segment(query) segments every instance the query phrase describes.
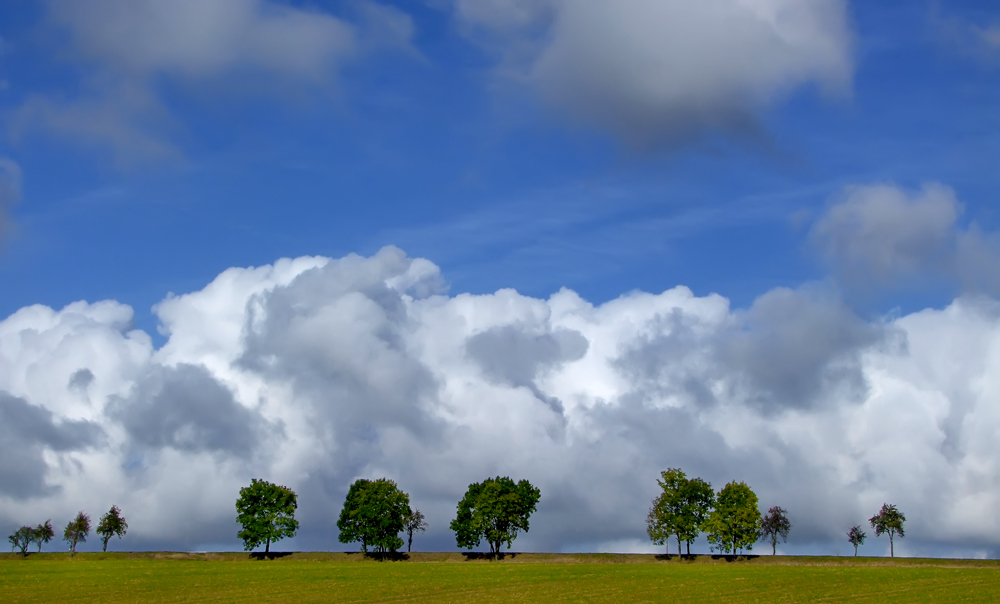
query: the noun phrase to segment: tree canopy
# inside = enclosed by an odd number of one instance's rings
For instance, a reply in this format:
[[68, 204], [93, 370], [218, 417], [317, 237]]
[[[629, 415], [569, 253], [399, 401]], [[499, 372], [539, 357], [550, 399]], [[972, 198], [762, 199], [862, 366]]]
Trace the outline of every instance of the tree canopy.
[[758, 507], [758, 498], [751, 488], [743, 482], [731, 481], [718, 494], [714, 509], [705, 525], [708, 538], [714, 549], [733, 554], [742, 553], [743, 549], [752, 550], [753, 544], [758, 540], [761, 519]]
[[889, 504], [884, 504], [879, 512], [869, 519], [870, 526], [875, 529], [876, 538], [885, 533], [889, 534], [890, 542], [890, 556], [894, 558], [893, 538], [896, 533], [901, 537], [905, 537], [904, 531], [905, 515], [897, 509], [895, 505]]
[[8, 539], [12, 546], [12, 551], [16, 550], [20, 550], [22, 557], [27, 556], [27, 549], [31, 542], [34, 541], [34, 535], [35, 529], [28, 526], [22, 526], [9, 536]]
[[498, 477], [471, 484], [457, 507], [457, 515], [450, 526], [455, 533], [458, 547], [471, 549], [479, 545], [484, 538], [490, 546], [491, 555], [499, 555], [500, 546], [505, 543], [509, 550], [519, 531], [529, 531], [529, 517], [535, 511], [541, 492], [524, 479], [516, 483], [508, 477]]
[[676, 536], [679, 555], [682, 541], [687, 543], [688, 552], [690, 556], [690, 544], [699, 534], [712, 509], [715, 496], [710, 484], [700, 478], [688, 479], [683, 471], [677, 468], [671, 468], [661, 473], [661, 478], [657, 481], [663, 491], [655, 499], [647, 517], [647, 532], [655, 544], [665, 544], [671, 536]]
[[786, 541], [792, 525], [787, 517], [787, 510], [779, 506], [774, 506], [769, 509], [767, 513], [762, 519], [760, 525], [760, 534], [762, 538], [772, 543], [772, 555], [776, 555], [776, 544], [779, 537], [784, 541]]
[[395, 552], [404, 544], [398, 535], [404, 528], [404, 519], [411, 514], [408, 494], [400, 490], [394, 481], [384, 478], [376, 480], [359, 479], [352, 484], [346, 497], [337, 525], [340, 531], [339, 540], [344, 543], [358, 542], [362, 543], [362, 550], [367, 553], [369, 547], [373, 547], [378, 553]]
[[79, 543], [85, 542], [91, 528], [91, 518], [81, 510], [76, 517], [70, 521], [64, 530], [64, 540], [69, 543], [71, 555], [75, 555], [76, 548]]
[[114, 504], [109, 511], [101, 517], [98, 526], [95, 531], [102, 538], [103, 546], [103, 551], [107, 552], [107, 544], [111, 537], [116, 535], [120, 538], [127, 533], [128, 525], [119, 508]]
[[270, 544], [286, 537], [293, 537], [300, 525], [294, 517], [297, 506], [297, 496], [291, 489], [262, 480], [252, 479], [251, 485], [240, 489], [239, 499], [236, 501], [237, 519], [243, 528], [237, 535], [243, 541], [245, 551], [250, 551], [265, 543], [265, 552], [269, 553]]
[[39, 524], [33, 531], [33, 536], [32, 541], [36, 543], [38, 547], [38, 552], [41, 552], [41, 550], [43, 543], [47, 543], [53, 539], [55, 535], [51, 520], [47, 520], [44, 524]]

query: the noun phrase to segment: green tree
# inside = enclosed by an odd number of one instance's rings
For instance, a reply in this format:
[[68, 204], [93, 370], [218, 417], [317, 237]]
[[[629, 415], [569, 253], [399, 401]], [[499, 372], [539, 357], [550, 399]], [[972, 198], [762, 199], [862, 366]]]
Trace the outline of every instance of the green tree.
[[414, 532], [426, 532], [427, 526], [424, 515], [418, 510], [412, 510], [404, 519], [404, 531], [408, 534], [407, 551], [411, 552], [412, 543]]
[[8, 538], [12, 546], [12, 551], [16, 550], [20, 550], [22, 557], [26, 557], [27, 553], [27, 548], [34, 539], [34, 529], [28, 526], [22, 526], [11, 535]]
[[342, 543], [361, 542], [363, 551], [367, 553], [370, 546], [380, 554], [397, 551], [404, 543], [398, 535], [404, 528], [404, 519], [410, 514], [409, 495], [400, 490], [394, 481], [384, 478], [374, 480], [358, 479], [351, 485], [337, 524], [340, 534], [338, 538]]
[[877, 537], [884, 533], [888, 533], [890, 540], [890, 556], [894, 558], [893, 538], [896, 533], [901, 537], [905, 537], [904, 531], [905, 515], [898, 510], [895, 505], [888, 504], [884, 504], [879, 512], [869, 519], [871, 527], [875, 529], [875, 536]]
[[243, 528], [237, 535], [243, 541], [245, 551], [250, 551], [265, 543], [265, 553], [269, 553], [270, 543], [288, 537], [293, 537], [300, 525], [294, 517], [297, 506], [297, 495], [286, 486], [279, 486], [264, 480], [252, 479], [251, 485], [240, 489], [239, 497], [236, 502], [237, 520]]
[[677, 468], [671, 468], [662, 472], [657, 482], [661, 488], [661, 492], [654, 500], [647, 517], [647, 533], [655, 544], [666, 544], [671, 536], [677, 536], [678, 555], [682, 555], [681, 548], [682, 542], [686, 542], [688, 555], [690, 555], [690, 544], [696, 539], [711, 511], [715, 496], [710, 484], [699, 478], [688, 479], [683, 471]]
[[751, 488], [743, 482], [731, 481], [717, 495], [715, 507], [706, 524], [708, 539], [713, 548], [726, 553], [741, 554], [744, 549], [751, 550], [753, 545], [758, 539], [761, 519], [758, 507], [758, 498]]
[[82, 511], [79, 511], [77, 517], [70, 521], [64, 530], [64, 540], [68, 542], [70, 546], [71, 557], [75, 555], [77, 544], [85, 541], [90, 532], [91, 526], [91, 520], [89, 516]]
[[866, 533], [862, 530], [860, 525], [856, 525], [850, 529], [847, 535], [850, 543], [854, 546], [855, 552], [855, 557], [857, 557], [858, 546], [863, 544], [866, 538]]
[[779, 506], [774, 506], [769, 509], [767, 514], [762, 519], [760, 525], [760, 534], [762, 538], [772, 543], [772, 555], [776, 555], [776, 544], [779, 537], [786, 543], [791, 526], [791, 524], [787, 516], [787, 511]]
[[40, 554], [43, 543], [47, 543], [53, 539], [55, 535], [51, 520], [47, 520], [44, 524], [40, 524], [34, 529], [32, 541], [36, 543], [38, 547], [38, 551]]
[[117, 535], [120, 539], [127, 533], [128, 525], [119, 508], [114, 504], [108, 512], [102, 516], [95, 531], [102, 538], [103, 546], [103, 551], [107, 552], [107, 544], [111, 537]]
[[458, 546], [470, 549], [479, 545], [484, 538], [490, 546], [491, 554], [495, 557], [499, 554], [500, 546], [505, 543], [510, 548], [519, 531], [527, 532], [529, 528], [529, 517], [535, 511], [541, 492], [524, 479], [516, 483], [508, 477], [498, 477], [469, 485], [465, 495], [457, 507], [457, 516], [451, 523], [450, 527], [455, 533]]

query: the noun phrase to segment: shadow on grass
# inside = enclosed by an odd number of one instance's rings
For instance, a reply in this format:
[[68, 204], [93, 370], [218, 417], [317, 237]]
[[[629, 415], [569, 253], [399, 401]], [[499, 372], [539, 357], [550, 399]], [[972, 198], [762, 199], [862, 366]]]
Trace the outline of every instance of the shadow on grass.
[[375, 552], [344, 552], [348, 557], [361, 556], [367, 560], [373, 560], [381, 562], [388, 561], [406, 561], [410, 559], [410, 555], [405, 552], [387, 552], [383, 553]]
[[655, 560], [662, 561], [670, 561], [676, 559], [683, 561], [695, 561], [699, 555], [695, 554], [659, 554], [655, 556]]
[[292, 552], [251, 552], [249, 555], [251, 559], [258, 560], [262, 560], [266, 559], [271, 560], [288, 556], [292, 554]]
[[710, 557], [714, 560], [718, 560], [723, 559], [727, 562], [735, 562], [741, 560], [751, 560], [760, 557], [759, 555], [754, 555], [750, 554], [744, 555], [723, 555], [715, 554]]
[[466, 561], [477, 560], [502, 560], [508, 556], [513, 560], [519, 554], [515, 552], [501, 552], [495, 555], [487, 552], [461, 552], [466, 559]]

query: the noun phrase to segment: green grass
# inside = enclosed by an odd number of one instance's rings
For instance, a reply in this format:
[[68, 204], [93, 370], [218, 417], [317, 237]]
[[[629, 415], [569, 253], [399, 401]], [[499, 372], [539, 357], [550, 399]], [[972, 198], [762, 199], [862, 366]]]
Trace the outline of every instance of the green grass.
[[245, 554], [79, 554], [72, 560], [65, 554], [40, 554], [23, 559], [14, 555], [0, 555], [0, 601], [5, 602], [286, 602], [290, 603], [327, 602], [813, 602], [1000, 602], [1000, 563], [977, 561], [854, 558], [764, 557], [733, 562], [702, 556], [693, 561], [669, 560], [643, 555], [596, 555], [519, 554], [497, 562], [470, 560], [460, 554], [414, 554], [409, 560], [380, 562], [348, 554], [300, 553], [268, 560], [249, 560]]

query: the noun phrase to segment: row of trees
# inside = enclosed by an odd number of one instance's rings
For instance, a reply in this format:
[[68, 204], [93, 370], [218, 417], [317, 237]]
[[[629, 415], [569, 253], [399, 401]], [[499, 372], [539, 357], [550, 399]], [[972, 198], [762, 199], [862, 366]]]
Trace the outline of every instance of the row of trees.
[[[342, 543], [360, 543], [363, 552], [368, 553], [369, 548], [381, 555], [396, 552], [404, 545], [399, 533], [407, 534], [407, 551], [411, 551], [414, 532], [424, 532], [428, 526], [423, 514], [410, 506], [409, 495], [401, 490], [392, 479], [381, 478], [376, 480], [358, 479], [350, 486], [337, 525], [340, 532], [339, 539]], [[485, 540], [494, 556], [500, 553], [501, 545], [506, 544], [509, 549], [519, 532], [529, 530], [529, 517], [535, 511], [541, 492], [524, 479], [516, 483], [508, 477], [498, 477], [471, 484], [457, 507], [456, 518], [450, 523], [459, 547], [472, 549]], [[296, 495], [290, 488], [254, 478], [249, 486], [241, 489], [236, 505], [238, 520], [242, 527], [238, 534], [247, 552], [264, 544], [267, 553], [271, 542], [295, 535], [299, 525], [294, 516], [297, 505]]]
[[[741, 555], [744, 549], [750, 551], [757, 541], [762, 539], [772, 544], [772, 555], [776, 554], [776, 545], [779, 539], [786, 541], [791, 528], [787, 510], [779, 506], [771, 507], [765, 515], [761, 515], [758, 506], [758, 497], [746, 483], [732, 481], [716, 494], [709, 483], [700, 478], [689, 478], [677, 467], [662, 472], [658, 482], [662, 492], [654, 499], [647, 516], [647, 533], [655, 544], [665, 545], [669, 554], [669, 539], [676, 537], [679, 556], [682, 542], [687, 543], [687, 554], [690, 555], [690, 544], [702, 533], [706, 533], [711, 549]], [[904, 536], [905, 517], [894, 505], [884, 504], [880, 511], [868, 520], [877, 537], [888, 533], [890, 540], [890, 556], [894, 557], [894, 535]], [[865, 533], [858, 524], [848, 531], [848, 541], [857, 549], [866, 539]]]
[[[47, 520], [44, 524], [40, 524], [36, 527], [23, 526], [8, 537], [12, 547], [12, 551], [19, 550], [22, 556], [26, 556], [28, 547], [33, 543], [37, 544], [38, 552], [41, 552], [42, 545], [52, 540], [55, 535], [51, 520]], [[120, 538], [126, 534], [128, 525], [118, 506], [113, 505], [109, 511], [102, 516], [95, 531], [101, 538], [103, 543], [103, 551], [107, 552], [108, 541], [116, 535]], [[75, 518], [70, 521], [64, 529], [63, 538], [69, 545], [71, 556], [75, 554], [77, 544], [85, 542], [91, 531], [91, 517], [81, 510]]]

